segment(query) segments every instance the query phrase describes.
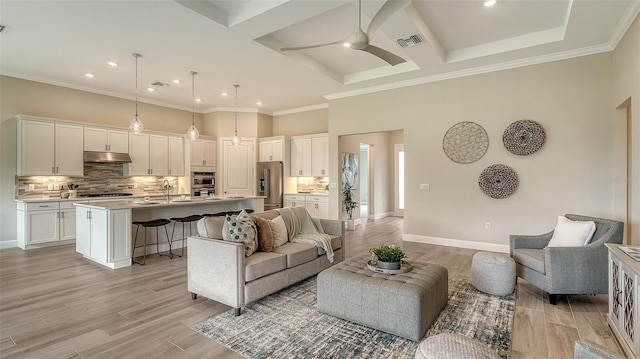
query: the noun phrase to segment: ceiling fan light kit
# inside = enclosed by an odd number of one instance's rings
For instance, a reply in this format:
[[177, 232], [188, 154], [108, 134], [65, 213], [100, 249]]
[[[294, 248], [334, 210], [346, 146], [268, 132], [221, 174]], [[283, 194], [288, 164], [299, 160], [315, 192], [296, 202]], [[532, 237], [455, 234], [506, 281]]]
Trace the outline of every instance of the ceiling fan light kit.
[[279, 49], [282, 51], [291, 51], [315, 48], [332, 45], [341, 44], [346, 47], [353, 49], [367, 52], [383, 60], [393, 66], [407, 61], [388, 51], [370, 44], [371, 39], [383, 24], [397, 12], [401, 10], [408, 5], [411, 1], [405, 1], [387, 0], [384, 4], [373, 17], [366, 32], [362, 31], [361, 20], [361, 0], [358, 0], [358, 29], [345, 40], [337, 41], [321, 44], [297, 47], [286, 47]]

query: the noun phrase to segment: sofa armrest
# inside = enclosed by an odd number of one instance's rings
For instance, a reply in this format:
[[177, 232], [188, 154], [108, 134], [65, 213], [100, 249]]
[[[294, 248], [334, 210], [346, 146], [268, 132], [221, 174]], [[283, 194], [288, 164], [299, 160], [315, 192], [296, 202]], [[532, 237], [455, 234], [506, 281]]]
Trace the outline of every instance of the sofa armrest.
[[541, 249], [546, 247], [551, 239], [553, 231], [540, 235], [510, 235], [510, 253], [512, 254], [514, 250], [520, 248], [524, 248]]
[[341, 248], [344, 249], [345, 247], [345, 228], [344, 221], [333, 220], [327, 219], [320, 219], [320, 223], [325, 233], [328, 234], [338, 236], [341, 238]]
[[244, 303], [244, 291], [245, 265], [244, 244], [190, 235], [187, 239], [188, 285], [188, 291], [236, 308], [241, 307]]
[[[607, 248], [601, 243], [575, 247], [548, 247], [544, 249], [545, 255], [545, 270], [549, 287], [550, 293], [557, 293], [558, 290], [572, 294], [583, 294], [606, 293], [608, 288], [608, 263]], [[579, 292], [566, 292], [567, 288], [581, 289]]]

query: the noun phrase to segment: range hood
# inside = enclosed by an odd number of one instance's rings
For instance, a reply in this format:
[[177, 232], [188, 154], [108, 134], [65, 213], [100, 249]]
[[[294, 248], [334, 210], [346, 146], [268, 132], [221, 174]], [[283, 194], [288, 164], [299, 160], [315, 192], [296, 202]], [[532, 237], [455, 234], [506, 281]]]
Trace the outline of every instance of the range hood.
[[126, 153], [102, 152], [84, 151], [84, 162], [101, 163], [131, 163], [132, 161], [130, 156]]

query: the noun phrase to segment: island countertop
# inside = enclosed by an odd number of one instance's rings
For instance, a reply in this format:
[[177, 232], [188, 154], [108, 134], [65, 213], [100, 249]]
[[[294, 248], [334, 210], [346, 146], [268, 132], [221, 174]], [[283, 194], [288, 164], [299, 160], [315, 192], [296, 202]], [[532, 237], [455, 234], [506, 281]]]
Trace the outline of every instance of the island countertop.
[[122, 199], [105, 201], [83, 202], [74, 203], [74, 205], [87, 207], [97, 209], [115, 210], [124, 209], [135, 209], [177, 207], [181, 207], [197, 205], [210, 205], [218, 203], [225, 203], [236, 202], [259, 199], [263, 199], [266, 197], [260, 196], [233, 197], [198, 198], [185, 199], [175, 198], [168, 200], [164, 199], [152, 198], [148, 201], [144, 201], [144, 199], [138, 198], [124, 200]]

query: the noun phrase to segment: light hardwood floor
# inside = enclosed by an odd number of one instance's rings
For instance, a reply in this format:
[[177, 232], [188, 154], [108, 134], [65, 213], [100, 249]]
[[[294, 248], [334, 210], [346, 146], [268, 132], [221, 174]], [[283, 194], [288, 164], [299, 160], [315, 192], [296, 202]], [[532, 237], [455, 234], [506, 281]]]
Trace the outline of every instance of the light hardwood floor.
[[[192, 301], [186, 285], [186, 258], [148, 257], [146, 265], [114, 270], [89, 262], [75, 252], [75, 246], [66, 246], [24, 251], [17, 249], [0, 249], [0, 358], [242, 358], [238, 354], [193, 331], [190, 326], [231, 308], [201, 297]], [[607, 296], [574, 296], [560, 300], [557, 306], [549, 305], [542, 292], [521, 279], [517, 286], [517, 295], [511, 358], [573, 358], [573, 341], [587, 339], [605, 346], [616, 352], [621, 350], [606, 323]], [[449, 269], [450, 275], [468, 276], [473, 250], [405, 242], [401, 239], [403, 220], [398, 218], [386, 218], [367, 223], [347, 233], [346, 257], [369, 253], [367, 249], [380, 244], [402, 244], [413, 260], [439, 263]]]

